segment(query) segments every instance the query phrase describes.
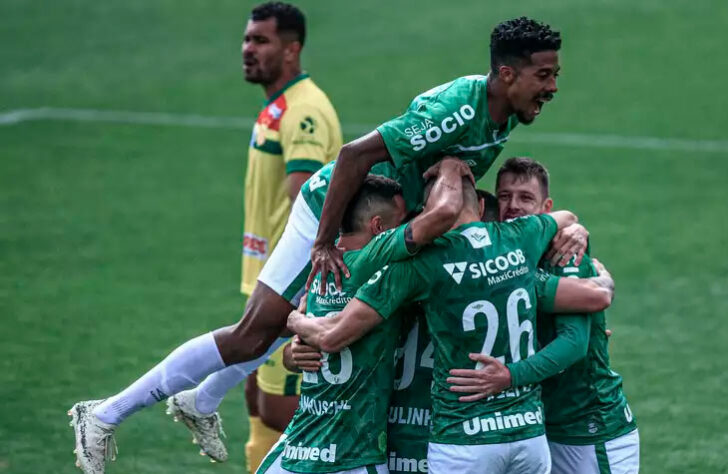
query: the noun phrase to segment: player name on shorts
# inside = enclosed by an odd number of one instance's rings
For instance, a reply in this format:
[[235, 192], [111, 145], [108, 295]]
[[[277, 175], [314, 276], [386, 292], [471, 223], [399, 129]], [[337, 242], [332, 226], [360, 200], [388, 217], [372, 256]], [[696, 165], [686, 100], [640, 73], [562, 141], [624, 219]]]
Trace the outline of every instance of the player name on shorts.
[[336, 462], [336, 444], [331, 444], [326, 448], [303, 446], [300, 442], [296, 447], [287, 443], [283, 452], [283, 458], [294, 460], [320, 461], [330, 463]]
[[519, 397], [523, 394], [530, 393], [533, 389], [533, 385], [523, 385], [525, 386], [512, 387], [501, 392], [495, 395], [489, 395], [485, 401], [489, 402], [493, 400], [498, 400], [508, 398], [515, 398]]
[[334, 415], [342, 411], [351, 410], [351, 406], [349, 404], [349, 400], [335, 400], [333, 401], [317, 400], [302, 394], [300, 397], [299, 405], [299, 409], [303, 412], [318, 416], [327, 415]]
[[398, 424], [424, 426], [431, 426], [431, 417], [430, 410], [426, 408], [407, 407], [397, 406], [390, 406], [389, 410], [388, 423], [391, 424]]
[[470, 420], [463, 422], [463, 429], [465, 434], [471, 436], [483, 432], [498, 431], [523, 427], [529, 425], [543, 425], [543, 414], [540, 406], [537, 411], [529, 411], [504, 415], [500, 412], [495, 412], [492, 416], [484, 417], [475, 417]]
[[426, 473], [428, 472], [427, 459], [422, 459], [398, 457], [396, 452], [389, 452], [388, 467], [389, 471], [406, 472], [419, 472]]

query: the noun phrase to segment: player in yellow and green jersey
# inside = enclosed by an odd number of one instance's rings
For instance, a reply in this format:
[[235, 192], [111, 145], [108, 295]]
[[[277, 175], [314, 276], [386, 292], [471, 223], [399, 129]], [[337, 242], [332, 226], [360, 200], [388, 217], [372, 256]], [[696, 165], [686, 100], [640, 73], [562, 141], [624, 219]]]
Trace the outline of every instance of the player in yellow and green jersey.
[[[255, 7], [247, 27], [243, 47], [243, 66], [246, 80], [264, 86], [267, 99], [255, 123], [249, 145], [245, 189], [245, 217], [242, 256], [242, 276], [241, 291], [250, 297], [263, 266], [282, 235], [293, 202], [304, 182], [326, 163], [334, 159], [342, 144], [342, 133], [337, 115], [327, 96], [300, 67], [298, 51], [286, 49], [286, 45], [304, 44], [305, 26], [303, 14], [294, 6], [278, 3], [271, 3]], [[298, 403], [301, 377], [288, 371], [282, 365], [282, 349], [275, 352], [246, 383], [246, 396], [251, 426], [250, 439], [246, 447], [249, 471], [253, 471], [289, 422]], [[225, 387], [240, 381], [242, 374], [232, 369], [217, 375], [198, 387], [198, 405], [204, 405], [205, 392], [226, 393]], [[205, 413], [218, 406], [207, 403]]]
[[[263, 265], [281, 237], [293, 202], [303, 183], [324, 164], [334, 159], [342, 144], [342, 136], [338, 117], [328, 98], [301, 69], [297, 51], [286, 51], [285, 44], [305, 43], [305, 25], [302, 13], [291, 5], [273, 3], [259, 6], [254, 9], [247, 27], [242, 51], [245, 77], [247, 81], [262, 84], [268, 97], [255, 123], [249, 145], [245, 188], [245, 217], [242, 256], [242, 276], [241, 291], [248, 296], [252, 293]], [[298, 375], [287, 371], [282, 364], [282, 352], [278, 349], [245, 384], [251, 426], [250, 439], [246, 446], [248, 468], [252, 473], [289, 422], [297, 405], [301, 379]], [[213, 377], [198, 388], [198, 404], [203, 406], [206, 392], [225, 393], [225, 387], [240, 380], [241, 374], [232, 368]], [[206, 412], [218, 406], [207, 404]]]

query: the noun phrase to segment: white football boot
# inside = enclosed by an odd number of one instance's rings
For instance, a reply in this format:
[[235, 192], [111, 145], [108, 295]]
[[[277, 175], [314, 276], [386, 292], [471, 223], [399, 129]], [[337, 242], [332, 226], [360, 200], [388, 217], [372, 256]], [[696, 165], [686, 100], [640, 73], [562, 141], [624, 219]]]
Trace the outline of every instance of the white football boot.
[[97, 418], [93, 413], [93, 409], [104, 400], [81, 401], [74, 405], [68, 413], [72, 418], [70, 425], [74, 428], [76, 440], [75, 444], [76, 464], [85, 474], [103, 474], [105, 470], [105, 464], [107, 460], [116, 460], [117, 449], [114, 437], [115, 425], [106, 423]]
[[178, 393], [167, 400], [167, 414], [173, 416], [175, 422], [182, 421], [187, 428], [192, 432], [193, 437], [192, 442], [200, 446], [200, 454], [209, 456], [212, 462], [223, 462], [227, 460], [228, 454], [220, 435], [225, 436], [222, 426], [221, 418], [218, 412], [207, 415], [200, 413], [195, 406], [195, 393], [192, 389]]

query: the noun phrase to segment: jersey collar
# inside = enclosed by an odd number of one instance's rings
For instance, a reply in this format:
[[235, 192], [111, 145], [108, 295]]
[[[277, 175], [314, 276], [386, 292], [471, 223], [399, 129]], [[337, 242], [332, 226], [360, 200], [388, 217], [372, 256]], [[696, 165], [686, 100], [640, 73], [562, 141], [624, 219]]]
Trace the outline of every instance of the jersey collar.
[[451, 232], [455, 232], [460, 233], [465, 230], [471, 227], [485, 227], [485, 223], [481, 221], [475, 221], [471, 222], [462, 224], [451, 231]]
[[309, 77], [309, 73], [302, 73], [297, 76], [285, 84], [281, 89], [276, 92], [269, 98], [264, 102], [264, 106], [267, 106], [281, 96], [284, 92], [295, 84]]

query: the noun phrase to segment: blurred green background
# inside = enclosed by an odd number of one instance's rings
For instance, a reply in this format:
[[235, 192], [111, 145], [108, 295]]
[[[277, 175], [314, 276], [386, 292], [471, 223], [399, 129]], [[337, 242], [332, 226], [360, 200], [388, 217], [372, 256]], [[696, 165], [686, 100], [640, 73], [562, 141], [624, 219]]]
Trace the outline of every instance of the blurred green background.
[[[728, 2], [716, 0], [618, 0], [527, 2], [300, 2], [310, 25], [303, 64], [335, 104], [349, 138], [401, 112], [415, 94], [461, 75], [488, 72], [488, 34], [498, 21], [525, 14], [550, 23], [563, 33], [561, 90], [532, 127], [519, 127], [496, 166], [507, 156], [530, 155], [546, 163], [552, 174], [552, 193], [557, 206], [575, 210], [590, 229], [594, 254], [604, 261], [617, 279], [617, 298], [609, 314], [613, 367], [625, 377], [625, 391], [639, 423], [643, 473], [728, 473], [728, 442], [728, 349], [728, 260], [723, 253], [728, 241], [728, 95], [726, 91]], [[65, 412], [76, 400], [105, 397], [119, 390], [188, 338], [237, 320], [245, 303], [239, 292], [243, 178], [249, 130], [227, 126], [183, 126], [104, 122], [98, 114], [93, 121], [39, 119], [0, 124], [0, 421], [0, 473], [74, 473], [73, 436]], [[254, 118], [262, 105], [262, 90], [242, 81], [240, 43], [251, 2], [187, 0], [57, 1], [3, 0], [0, 11], [0, 122], [11, 122], [9, 112], [44, 107]], [[232, 393], [221, 407], [232, 459], [226, 464], [209, 464], [189, 442], [188, 434], [155, 407], [129, 419], [117, 433], [120, 454], [109, 473], [244, 473], [243, 445], [248, 431], [241, 388]], [[493, 172], [483, 180], [492, 189]]]

